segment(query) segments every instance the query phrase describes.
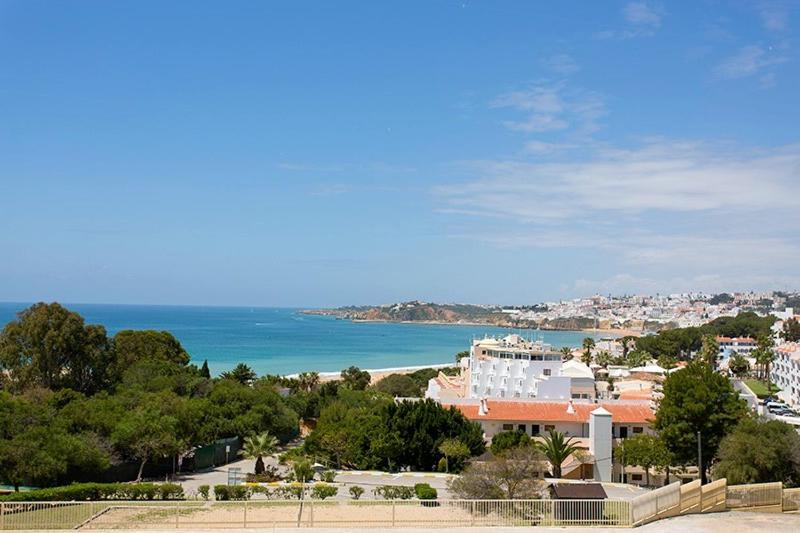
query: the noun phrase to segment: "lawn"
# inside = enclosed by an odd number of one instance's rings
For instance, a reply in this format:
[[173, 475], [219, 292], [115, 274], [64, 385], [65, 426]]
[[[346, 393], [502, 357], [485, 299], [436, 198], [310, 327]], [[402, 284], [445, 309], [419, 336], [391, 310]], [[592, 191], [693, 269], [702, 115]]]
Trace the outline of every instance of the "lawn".
[[747, 379], [743, 381], [751, 391], [759, 398], [764, 398], [775, 394], [781, 390], [781, 389], [776, 386], [773, 383], [771, 387], [771, 392], [767, 390], [767, 385], [763, 381], [755, 379]]

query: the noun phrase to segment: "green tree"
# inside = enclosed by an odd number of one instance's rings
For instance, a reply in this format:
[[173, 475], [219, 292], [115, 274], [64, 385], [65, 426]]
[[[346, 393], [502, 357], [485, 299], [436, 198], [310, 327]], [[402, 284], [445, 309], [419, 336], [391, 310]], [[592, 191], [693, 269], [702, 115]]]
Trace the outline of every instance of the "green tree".
[[561, 466], [563, 462], [578, 449], [572, 437], [566, 438], [564, 434], [554, 430], [550, 430], [547, 434], [543, 435], [542, 440], [535, 441], [535, 446], [545, 455], [551, 464], [553, 477], [557, 478], [561, 478]]
[[698, 355], [699, 359], [707, 364], [711, 365], [712, 367], [716, 367], [716, 363], [719, 352], [719, 344], [714, 335], [709, 334], [702, 337], [702, 345]]
[[729, 370], [737, 377], [741, 377], [749, 373], [750, 369], [750, 365], [746, 358], [739, 354], [735, 353], [729, 358], [728, 365]]
[[468, 357], [471, 355], [470, 354], [469, 350], [465, 350], [457, 353], [456, 353], [455, 357], [455, 361], [458, 365], [459, 364], [462, 358]]
[[768, 384], [768, 390], [771, 390], [770, 369], [771, 365], [775, 358], [775, 354], [773, 349], [774, 344], [771, 336], [760, 336], [757, 340], [757, 346], [751, 353], [752, 357], [754, 357], [759, 368], [761, 378]]
[[79, 314], [70, 311], [57, 303], [37, 303], [19, 313], [16, 320], [9, 322], [0, 333], [0, 375], [5, 371], [10, 388], [17, 391], [36, 386], [52, 389], [71, 388], [84, 392], [92, 393], [106, 386], [108, 377], [107, 371], [112, 361], [112, 354], [104, 327], [96, 325], [85, 325], [83, 319]]
[[298, 383], [300, 389], [306, 392], [311, 392], [319, 385], [320, 381], [320, 377], [318, 372], [303, 372], [298, 375]]
[[257, 379], [257, 374], [247, 365], [243, 363], [238, 363], [232, 370], [223, 372], [220, 376], [223, 379], [232, 380], [242, 385], [250, 385]]
[[470, 457], [471, 453], [468, 446], [456, 438], [449, 438], [442, 441], [439, 445], [439, 451], [444, 455], [446, 463], [446, 472], [450, 472], [452, 461], [452, 469], [456, 471], [460, 470], [464, 460]]
[[355, 366], [352, 366], [341, 371], [341, 377], [345, 387], [354, 390], [364, 390], [369, 385], [371, 378], [370, 374], [366, 371], [362, 370]]
[[517, 430], [499, 432], [493, 436], [490, 447], [491, 451], [494, 455], [498, 455], [510, 449], [529, 444], [531, 443], [531, 438], [523, 431]]
[[584, 352], [581, 359], [587, 365], [591, 364], [592, 360], [592, 351], [595, 347], [595, 340], [590, 337], [585, 337], [583, 340], [582, 345]]
[[571, 347], [565, 346], [560, 349], [560, 351], [564, 360], [569, 360], [573, 358], [572, 351]]
[[623, 440], [621, 444], [615, 449], [615, 454], [620, 461], [627, 465], [638, 465], [645, 469], [646, 485], [650, 487], [650, 472], [651, 468], [655, 467], [660, 470], [668, 468], [670, 465], [671, 455], [664, 442], [658, 436], [646, 434], [639, 434]]
[[419, 397], [422, 395], [420, 386], [414, 379], [407, 375], [399, 374], [390, 374], [377, 382], [373, 387], [376, 390], [394, 397]]
[[271, 455], [276, 449], [278, 442], [276, 438], [272, 436], [267, 432], [246, 437], [243, 444], [243, 453], [245, 458], [256, 460], [254, 470], [256, 475], [265, 473], [265, 467], [263, 457]]
[[200, 370], [200, 376], [206, 379], [210, 379], [210, 377], [211, 377], [207, 359], [205, 360], [204, 360], [203, 364]]
[[702, 441], [702, 464], [698, 465], [704, 484], [706, 480], [706, 469], [715, 455], [722, 439], [746, 413], [746, 406], [744, 401], [740, 399], [727, 378], [717, 373], [707, 365], [699, 362], [693, 362], [686, 367], [669, 375], [663, 385], [663, 396], [655, 418], [654, 427], [660, 434], [669, 450], [680, 464], [697, 464], [698, 433]]
[[790, 318], [783, 322], [781, 333], [781, 338], [786, 342], [800, 342], [800, 321], [794, 318]]
[[605, 349], [597, 354], [597, 362], [601, 367], [606, 368], [610, 364], [611, 364], [613, 359], [610, 352]]
[[114, 336], [113, 343], [116, 356], [114, 373], [119, 376], [128, 368], [138, 362], [145, 360], [156, 360], [169, 362], [178, 365], [187, 365], [190, 360], [190, 356], [176, 338], [170, 333], [166, 331], [144, 330], [121, 330]]
[[744, 419], [727, 435], [723, 439], [720, 446], [717, 461], [712, 470], [714, 478], [727, 478], [729, 484], [743, 484], [779, 481], [790, 487], [800, 486], [800, 437], [793, 427], [780, 421], [762, 421], [749, 417]]
[[646, 365], [650, 361], [654, 358], [652, 356], [649, 352], [642, 350], [636, 349], [629, 353], [627, 360], [627, 364], [630, 368], [634, 368]]

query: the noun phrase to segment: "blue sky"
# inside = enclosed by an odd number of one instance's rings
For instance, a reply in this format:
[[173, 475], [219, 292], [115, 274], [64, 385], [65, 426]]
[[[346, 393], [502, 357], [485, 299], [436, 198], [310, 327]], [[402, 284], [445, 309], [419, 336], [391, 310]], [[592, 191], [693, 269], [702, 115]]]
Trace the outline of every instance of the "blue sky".
[[796, 40], [800, 8], [794, 1], [682, 2], [147, 2], [50, 2], [0, 0], [0, 300], [306, 306], [382, 303], [414, 298], [435, 301], [526, 303], [596, 293], [799, 288], [800, 111]]

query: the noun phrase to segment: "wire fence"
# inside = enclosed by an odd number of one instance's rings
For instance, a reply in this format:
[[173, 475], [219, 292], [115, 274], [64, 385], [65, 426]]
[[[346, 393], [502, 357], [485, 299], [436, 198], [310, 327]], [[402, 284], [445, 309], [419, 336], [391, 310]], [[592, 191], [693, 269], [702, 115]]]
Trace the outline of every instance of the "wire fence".
[[588, 527], [594, 526], [625, 527], [632, 525], [630, 501], [616, 500], [372, 500], [368, 501], [324, 500], [286, 501], [253, 500], [249, 501], [198, 502], [190, 501], [135, 501], [0, 503], [0, 530], [92, 529], [191, 529], [291, 527], [340, 527], [344, 528], [383, 527], [535, 526]]

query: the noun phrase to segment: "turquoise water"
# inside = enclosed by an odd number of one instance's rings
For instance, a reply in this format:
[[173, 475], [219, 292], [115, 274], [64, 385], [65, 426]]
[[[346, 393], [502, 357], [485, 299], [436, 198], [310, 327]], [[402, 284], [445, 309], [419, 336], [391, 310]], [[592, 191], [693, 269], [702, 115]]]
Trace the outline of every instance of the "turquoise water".
[[[516, 331], [526, 336], [540, 337], [557, 347], [579, 345], [587, 333], [567, 331], [520, 331], [487, 326], [402, 324], [394, 323], [359, 323], [327, 317], [301, 314], [297, 309], [269, 308], [69, 304], [68, 308], [78, 312], [90, 323], [103, 324], [111, 335], [122, 329], [148, 329], [167, 330], [177, 337], [199, 366], [207, 358], [212, 375], [228, 369], [240, 362], [248, 364], [259, 374], [286, 374], [304, 371], [338, 371], [351, 365], [366, 369], [390, 368], [454, 362], [454, 353], [468, 349], [472, 338], [489, 334], [505, 334]], [[26, 308], [27, 304], [0, 303], [0, 325], [14, 319], [16, 311]]]

